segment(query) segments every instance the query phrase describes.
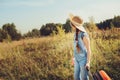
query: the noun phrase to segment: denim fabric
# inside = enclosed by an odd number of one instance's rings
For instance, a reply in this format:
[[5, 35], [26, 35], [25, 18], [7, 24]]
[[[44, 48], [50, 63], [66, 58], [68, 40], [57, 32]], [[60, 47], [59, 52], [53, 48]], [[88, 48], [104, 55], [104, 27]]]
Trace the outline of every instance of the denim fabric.
[[88, 72], [85, 67], [85, 62], [83, 61], [78, 61], [75, 59], [74, 73], [74, 79], [77, 80], [89, 80], [88, 76]]
[[85, 67], [85, 65], [87, 61], [87, 51], [83, 41], [82, 36], [87, 36], [88, 37], [87, 33], [81, 32], [78, 34], [78, 45], [80, 49], [80, 52], [77, 51], [76, 46], [76, 39], [75, 41], [76, 34], [74, 37], [74, 54], [75, 60], [74, 73], [74, 79], [77, 80], [89, 80], [88, 77], [88, 73]]

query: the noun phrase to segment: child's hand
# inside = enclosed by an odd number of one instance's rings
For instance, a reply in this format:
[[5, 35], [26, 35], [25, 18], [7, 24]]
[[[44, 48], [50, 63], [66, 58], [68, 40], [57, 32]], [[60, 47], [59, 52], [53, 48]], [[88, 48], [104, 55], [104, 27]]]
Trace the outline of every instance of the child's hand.
[[86, 63], [85, 67], [89, 72], [90, 68], [90, 63]]
[[75, 58], [73, 56], [72, 60], [71, 65], [74, 65], [74, 62]]

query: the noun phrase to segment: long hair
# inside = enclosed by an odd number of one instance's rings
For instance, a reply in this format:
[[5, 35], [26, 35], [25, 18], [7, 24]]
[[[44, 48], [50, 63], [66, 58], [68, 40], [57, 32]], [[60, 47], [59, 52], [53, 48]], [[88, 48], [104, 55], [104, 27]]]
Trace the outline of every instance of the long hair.
[[76, 28], [76, 38], [75, 39], [77, 43], [76, 44], [77, 50], [79, 48], [78, 43], [78, 35], [79, 29]]

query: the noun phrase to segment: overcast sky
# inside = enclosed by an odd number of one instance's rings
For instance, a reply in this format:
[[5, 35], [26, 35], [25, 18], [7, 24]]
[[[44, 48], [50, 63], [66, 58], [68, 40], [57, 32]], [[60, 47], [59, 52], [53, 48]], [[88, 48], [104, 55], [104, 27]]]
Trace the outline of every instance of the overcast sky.
[[120, 0], [0, 0], [0, 26], [1, 28], [3, 24], [10, 23], [15, 23], [17, 30], [18, 30], [22, 33], [25, 33], [34, 28], [40, 29], [41, 25], [48, 23], [53, 23], [51, 22], [58, 23], [65, 23], [67, 18], [68, 18], [69, 13], [74, 13], [72, 14], [80, 16], [83, 18], [84, 22], [89, 21], [89, 17], [93, 16], [95, 20], [95, 22], [99, 22], [104, 20], [107, 19], [113, 18], [116, 14], [116, 16], [120, 15]]

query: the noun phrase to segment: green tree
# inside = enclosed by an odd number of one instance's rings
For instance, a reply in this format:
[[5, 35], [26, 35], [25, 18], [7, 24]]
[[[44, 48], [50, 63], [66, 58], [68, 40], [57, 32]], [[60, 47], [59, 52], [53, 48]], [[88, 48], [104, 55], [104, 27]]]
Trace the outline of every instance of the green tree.
[[120, 16], [115, 16], [112, 21], [113, 25], [118, 28], [120, 28]]
[[65, 24], [63, 24], [63, 29], [65, 30], [65, 34], [66, 33], [73, 31], [70, 29], [72, 29], [70, 25], [70, 21], [71, 20], [67, 19]]
[[38, 37], [40, 36], [40, 33], [38, 29], [33, 29], [32, 32], [33, 36]]
[[43, 36], [49, 36], [53, 31], [57, 31], [56, 25], [57, 25], [59, 24], [49, 23], [47, 24], [42, 26], [40, 30], [40, 34]]
[[57, 34], [58, 32], [58, 31], [57, 27], [60, 26], [61, 26], [61, 28], [65, 30], [65, 33], [71, 32], [70, 22], [71, 21], [67, 19], [65, 24], [57, 23], [58, 24], [50, 23], [45, 24], [47, 25], [42, 25], [42, 27], [40, 29], [40, 34], [43, 36], [48, 36], [52, 34], [54, 30], [54, 34]]
[[120, 16], [116, 16], [112, 19], [108, 19], [99, 23], [96, 24], [99, 29], [105, 29], [103, 30], [110, 29], [112, 28], [111, 25], [112, 22], [112, 26], [117, 27], [115, 28], [120, 28]]
[[28, 33], [24, 34], [24, 37], [39, 37], [40, 35], [40, 33], [38, 29], [32, 29], [32, 31], [28, 31]]
[[9, 34], [12, 40], [19, 40], [21, 38], [21, 34], [17, 32], [16, 25], [15, 27], [14, 23], [10, 24], [9, 22], [8, 24], [4, 24], [2, 27], [3, 30], [7, 32], [7, 34]]
[[32, 37], [32, 35], [31, 31], [29, 31], [23, 35], [24, 39], [26, 37]]
[[7, 32], [3, 31], [5, 30], [0, 29], [0, 42], [4, 41], [3, 40], [8, 38], [8, 36]]

